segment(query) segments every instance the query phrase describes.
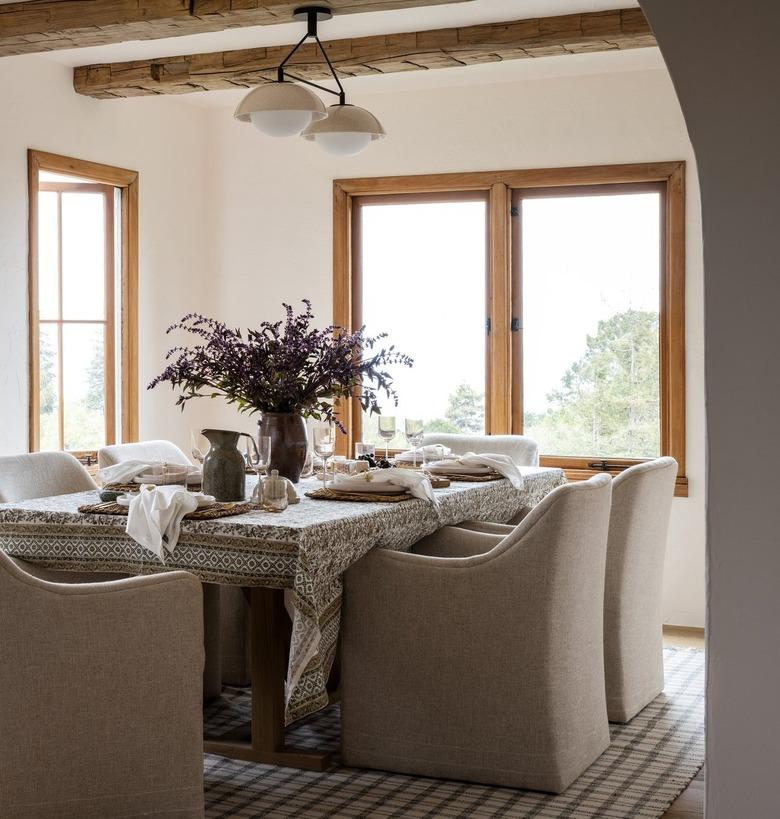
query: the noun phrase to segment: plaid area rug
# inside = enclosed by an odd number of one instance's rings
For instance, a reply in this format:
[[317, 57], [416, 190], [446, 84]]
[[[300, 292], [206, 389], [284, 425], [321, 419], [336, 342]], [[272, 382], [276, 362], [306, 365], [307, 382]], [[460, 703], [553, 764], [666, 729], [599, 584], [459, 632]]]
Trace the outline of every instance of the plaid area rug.
[[[612, 746], [563, 794], [555, 796], [526, 791], [349, 768], [337, 765], [325, 774], [240, 762], [209, 755], [205, 757], [206, 816], [210, 819], [221, 817], [362, 817], [417, 819], [428, 817], [437, 819], [505, 817], [520, 819], [658, 819], [701, 768], [704, 760], [704, 653], [696, 649], [664, 649], [666, 684], [664, 693], [626, 725], [611, 725]], [[288, 729], [288, 742], [303, 748], [324, 748], [337, 752], [339, 741], [339, 709], [335, 705]], [[249, 696], [243, 689], [229, 689], [205, 714], [210, 734], [219, 734], [249, 720]]]

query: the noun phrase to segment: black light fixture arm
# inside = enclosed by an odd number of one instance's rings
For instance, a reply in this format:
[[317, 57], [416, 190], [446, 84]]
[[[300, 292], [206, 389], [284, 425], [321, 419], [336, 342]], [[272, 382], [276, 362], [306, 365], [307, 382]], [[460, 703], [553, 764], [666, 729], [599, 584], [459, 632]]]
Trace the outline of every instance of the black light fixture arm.
[[[328, 8], [317, 6], [309, 6], [295, 10], [295, 17], [305, 17], [307, 21], [307, 31], [278, 67], [277, 72], [277, 82], [283, 82], [288, 78], [338, 97], [341, 105], [346, 104], [346, 94], [341, 82], [318, 36], [318, 20], [323, 19], [328, 19], [332, 14]], [[321, 53], [338, 88], [338, 92], [332, 89], [308, 80], [285, 73], [285, 66], [302, 45], [310, 38], [314, 39]]]

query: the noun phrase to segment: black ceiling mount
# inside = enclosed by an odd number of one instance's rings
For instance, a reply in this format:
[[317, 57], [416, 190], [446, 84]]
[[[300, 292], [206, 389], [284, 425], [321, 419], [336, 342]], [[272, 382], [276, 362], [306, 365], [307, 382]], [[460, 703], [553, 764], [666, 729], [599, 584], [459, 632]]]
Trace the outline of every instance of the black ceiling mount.
[[[293, 17], [297, 20], [305, 20], [307, 24], [307, 32], [284, 59], [277, 69], [277, 80], [282, 83], [288, 78], [339, 97], [339, 103], [343, 106], [346, 102], [346, 97], [344, 89], [318, 36], [318, 22], [331, 19], [333, 15], [331, 9], [325, 6], [312, 5], [300, 7], [294, 10]], [[314, 39], [322, 55], [339, 90], [334, 90], [305, 79], [286, 74], [285, 66], [300, 47], [309, 37]]]

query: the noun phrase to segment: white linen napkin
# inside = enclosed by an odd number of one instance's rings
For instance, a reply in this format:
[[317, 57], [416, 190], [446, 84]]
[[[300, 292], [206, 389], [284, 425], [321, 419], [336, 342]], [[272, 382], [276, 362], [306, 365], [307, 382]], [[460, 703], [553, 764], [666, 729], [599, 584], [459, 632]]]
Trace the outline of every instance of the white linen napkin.
[[[103, 486], [114, 483], [124, 483], [132, 480], [137, 476], [145, 472], [152, 470], [155, 464], [147, 461], [133, 460], [128, 460], [98, 470], [96, 474], [99, 481]], [[161, 465], [158, 465], [161, 474], [162, 469]]]
[[126, 532], [137, 542], [152, 552], [164, 563], [164, 550], [172, 554], [179, 538], [181, 521], [185, 514], [195, 511], [198, 506], [197, 496], [188, 492], [183, 486], [177, 485], [156, 486], [144, 484], [130, 502]]
[[[416, 452], [416, 461], [418, 465], [422, 465], [424, 461], [425, 456], [434, 457], [438, 455], [442, 455], [446, 458], [455, 457], [449, 447], [433, 444], [419, 447]], [[415, 458], [415, 454], [414, 450], [409, 450], [398, 454], [393, 458], [397, 462], [406, 464], [414, 463]]]
[[445, 471], [448, 466], [456, 465], [468, 467], [489, 467], [509, 480], [515, 489], [521, 489], [523, 485], [523, 478], [516, 464], [506, 455], [495, 453], [483, 453], [477, 454], [469, 452], [462, 455], [435, 462], [426, 466], [434, 472], [438, 470]]
[[361, 487], [368, 483], [378, 487], [382, 485], [402, 487], [406, 489], [414, 496], [432, 503], [438, 507], [438, 500], [435, 495], [429, 478], [420, 473], [402, 469], [379, 469], [372, 471], [366, 472], [355, 475], [337, 474], [332, 484], [335, 489], [359, 492]]

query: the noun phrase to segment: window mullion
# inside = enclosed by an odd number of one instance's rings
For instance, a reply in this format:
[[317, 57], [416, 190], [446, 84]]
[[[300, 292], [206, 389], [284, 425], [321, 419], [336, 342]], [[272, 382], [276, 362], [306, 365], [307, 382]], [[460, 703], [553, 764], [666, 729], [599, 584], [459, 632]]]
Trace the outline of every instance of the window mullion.
[[488, 236], [489, 255], [488, 276], [488, 315], [491, 320], [491, 330], [487, 340], [486, 393], [486, 431], [492, 434], [505, 434], [511, 432], [512, 419], [511, 410], [512, 357], [511, 350], [511, 278], [509, 245], [510, 227], [509, 193], [506, 183], [496, 183], [491, 186], [489, 201]]

